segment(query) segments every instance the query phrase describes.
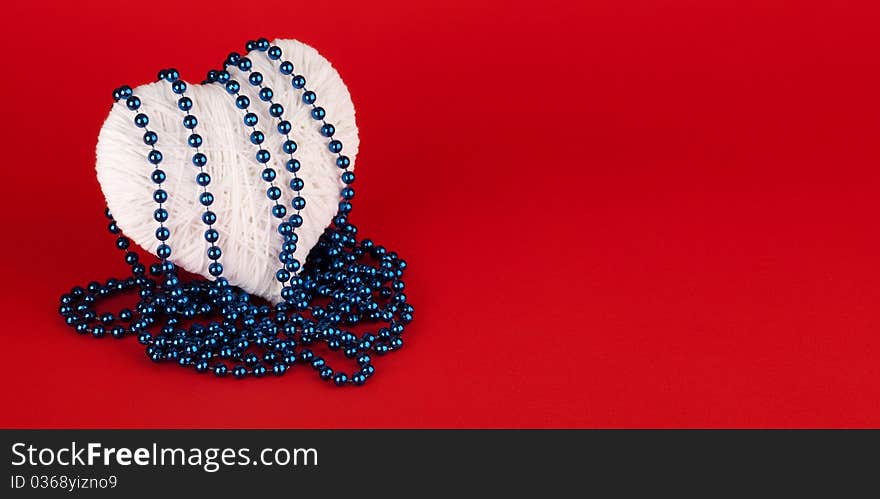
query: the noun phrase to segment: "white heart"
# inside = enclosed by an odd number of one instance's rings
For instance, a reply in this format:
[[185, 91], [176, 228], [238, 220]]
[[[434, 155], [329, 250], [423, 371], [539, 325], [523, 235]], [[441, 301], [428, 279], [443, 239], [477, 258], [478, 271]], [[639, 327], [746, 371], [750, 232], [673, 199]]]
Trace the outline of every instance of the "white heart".
[[[186, 95], [194, 101], [191, 113], [200, 120], [195, 131], [205, 139], [201, 150], [209, 158], [205, 169], [213, 178], [208, 189], [216, 198], [211, 208], [217, 215], [224, 274], [231, 283], [277, 304], [281, 285], [273, 277], [281, 266], [278, 256], [282, 239], [277, 230], [279, 221], [270, 214], [272, 203], [266, 196], [267, 183], [260, 178], [263, 167], [270, 166], [277, 172], [276, 184], [284, 191], [281, 200], [291, 213], [292, 192], [287, 185], [294, 176], [283, 167], [288, 157], [281, 149], [284, 138], [276, 130], [277, 119], [268, 115], [268, 105], [260, 100], [243, 71], [229, 67], [232, 78], [241, 83], [241, 93], [251, 98], [250, 111], [259, 115], [258, 129], [264, 132], [267, 141], [262, 145], [273, 157], [266, 166], [254, 160], [258, 147], [249, 142], [250, 129], [243, 124], [243, 112], [234, 106], [234, 98], [219, 84], [188, 84]], [[204, 233], [206, 227], [200, 219], [205, 208], [197, 202], [201, 189], [194, 180], [198, 171], [191, 161], [193, 150], [185, 142], [191, 132], [181, 124], [185, 113], [176, 107], [177, 97], [166, 82], [155, 82], [133, 89], [142, 102], [142, 112], [149, 116], [149, 128], [160, 137], [156, 146], [164, 155], [160, 168], [168, 175], [163, 187], [170, 197], [165, 204], [170, 219], [164, 224], [170, 229], [171, 261], [189, 271], [209, 278]], [[149, 177], [154, 168], [145, 158], [150, 149], [143, 141], [144, 130], [133, 125], [134, 113], [125, 107], [124, 100], [114, 104], [98, 137], [96, 171], [105, 199], [121, 230], [138, 245], [154, 252], [156, 247], [153, 192], [156, 187]], [[265, 85], [274, 91], [274, 102], [284, 105], [284, 118], [294, 126], [290, 136], [299, 145], [294, 155], [303, 165], [298, 175], [306, 183], [301, 195], [306, 199], [295, 257], [302, 263], [336, 213], [342, 185], [334, 154], [326, 147], [329, 140], [318, 133], [321, 123], [310, 116], [311, 106], [302, 102], [302, 91], [291, 87], [291, 78], [280, 73], [277, 62], [269, 60], [265, 52], [250, 53], [254, 71], [262, 73]], [[273, 43], [283, 50], [282, 59], [294, 64], [294, 73], [305, 76], [308, 89], [317, 93], [317, 103], [327, 111], [327, 122], [336, 126], [335, 138], [344, 143], [344, 153], [354, 163], [359, 144], [353, 104], [347, 88], [334, 67], [314, 49], [296, 40], [277, 40]]]

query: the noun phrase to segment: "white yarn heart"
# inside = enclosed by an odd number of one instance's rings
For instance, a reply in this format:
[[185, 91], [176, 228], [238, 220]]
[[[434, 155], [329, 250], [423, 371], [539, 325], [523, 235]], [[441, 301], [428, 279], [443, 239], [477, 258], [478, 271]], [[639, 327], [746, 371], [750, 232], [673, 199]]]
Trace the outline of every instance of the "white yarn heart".
[[[270, 214], [272, 203], [266, 196], [267, 185], [260, 176], [264, 167], [255, 160], [256, 147], [249, 141], [250, 129], [243, 124], [243, 112], [234, 106], [234, 99], [218, 84], [199, 85], [188, 83], [186, 95], [194, 101], [191, 113], [200, 120], [195, 131], [205, 139], [201, 150], [209, 158], [205, 170], [212, 178], [209, 188], [216, 200], [210, 209], [216, 213], [225, 276], [233, 284], [277, 304], [280, 288], [273, 275], [281, 266], [278, 257], [282, 240], [276, 229], [279, 221]], [[142, 111], [150, 117], [149, 128], [160, 137], [156, 147], [165, 156], [160, 166], [168, 175], [163, 187], [170, 197], [165, 205], [170, 217], [165, 224], [171, 231], [172, 262], [186, 270], [209, 278], [202, 215], [204, 208], [197, 200], [201, 189], [195, 182], [197, 170], [191, 163], [192, 150], [185, 141], [191, 132], [182, 126], [183, 113], [176, 106], [177, 97], [163, 81], [135, 87], [134, 92], [142, 101]], [[143, 130], [133, 125], [134, 114], [126, 108], [124, 100], [114, 104], [98, 138], [96, 172], [107, 203], [121, 230], [138, 245], [151, 251], [156, 249], [153, 191], [156, 187], [149, 177], [154, 168], [145, 158], [150, 149], [142, 140]], [[328, 139], [319, 134], [320, 122], [310, 117], [311, 106], [302, 102], [302, 91], [292, 88], [289, 76], [282, 75], [263, 51], [250, 54], [254, 70], [263, 74], [263, 85], [274, 90], [273, 101], [284, 105], [284, 118], [294, 126], [290, 136], [299, 145], [294, 155], [303, 166], [297, 175], [306, 183], [301, 195], [306, 199], [295, 257], [302, 263], [337, 211], [342, 185], [334, 155], [327, 148]], [[333, 124], [353, 167], [359, 144], [353, 104], [347, 88], [334, 67], [314, 49], [296, 40], [277, 40], [273, 43], [283, 50], [282, 60], [293, 62], [295, 74], [301, 74], [318, 97], [318, 104], [326, 110], [328, 122]], [[258, 128], [267, 138], [262, 146], [273, 155], [269, 165], [277, 172], [276, 184], [285, 192], [279, 201], [289, 209], [293, 195], [288, 185], [293, 176], [283, 166], [288, 157], [281, 149], [284, 138], [276, 131], [277, 119], [268, 115], [268, 105], [260, 101], [246, 74], [230, 66], [229, 72], [241, 85], [241, 93], [251, 98], [250, 111], [259, 116]]]

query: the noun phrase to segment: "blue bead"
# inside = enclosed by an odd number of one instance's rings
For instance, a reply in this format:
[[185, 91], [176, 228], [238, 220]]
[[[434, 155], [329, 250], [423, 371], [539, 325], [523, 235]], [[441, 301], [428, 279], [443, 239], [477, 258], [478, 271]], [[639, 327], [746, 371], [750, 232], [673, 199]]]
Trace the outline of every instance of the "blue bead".
[[143, 141], [148, 145], [153, 145], [157, 143], [158, 139], [158, 137], [156, 133], [152, 131], [146, 131], [143, 137]]
[[163, 156], [161, 152], [157, 150], [151, 150], [148, 154], [148, 161], [152, 164], [156, 165], [162, 162]]
[[324, 380], [328, 380], [332, 377], [333, 377], [334, 372], [332, 368], [328, 367], [322, 367], [324, 368], [320, 369], [319, 374], [320, 378]]
[[250, 140], [252, 144], [258, 145], [263, 143], [265, 138], [264, 134], [260, 131], [258, 130], [254, 130], [250, 135]]
[[211, 178], [209, 174], [202, 172], [196, 176], [196, 181], [198, 185], [204, 187], [210, 184]]
[[350, 159], [346, 156], [339, 156], [336, 160], [336, 165], [340, 168], [344, 169], [350, 167], [351, 161], [350, 163]]
[[192, 156], [192, 162], [195, 166], [200, 168], [205, 166], [207, 162], [207, 158], [205, 154], [201, 153], [197, 153]]
[[153, 196], [154, 201], [161, 204], [162, 203], [166, 202], [168, 198], [167, 192], [162, 189], [158, 189], [154, 191]]
[[186, 87], [186, 83], [181, 80], [177, 80], [171, 84], [172, 91], [177, 94], [182, 94], [186, 91], [187, 85]]
[[223, 271], [223, 269], [222, 265], [218, 262], [214, 262], [209, 265], [209, 272], [211, 275], [216, 277], [221, 275]]
[[295, 191], [299, 191], [303, 189], [304, 185], [304, 183], [302, 179], [298, 178], [294, 178], [292, 179], [291, 179], [289, 184], [291, 189]]
[[188, 138], [188, 145], [194, 148], [198, 148], [199, 147], [203, 144], [203, 140], [201, 136], [198, 134], [191, 134]]
[[244, 117], [244, 121], [245, 125], [251, 127], [255, 126], [258, 122], [258, 118], [256, 114], [252, 113], [247, 113]]
[[245, 44], [246, 52], [250, 52], [256, 49], [256, 41], [254, 40], [248, 40]]
[[244, 366], [238, 365], [233, 369], [233, 376], [237, 379], [241, 379], [245, 377], [246, 377], [247, 371], [247, 370]]
[[142, 113], [140, 113], [135, 116], [134, 121], [135, 125], [140, 128], [143, 128], [147, 126], [149, 122], [149, 119], [147, 115]]
[[294, 197], [291, 203], [293, 208], [297, 210], [302, 210], [305, 206], [306, 202], [304, 198], [300, 196], [295, 196], [297, 197]]
[[201, 217], [203, 222], [208, 225], [212, 225], [216, 222], [217, 218], [215, 213], [209, 210], [203, 213]]
[[214, 201], [214, 195], [209, 192], [204, 192], [199, 195], [199, 202], [204, 206], [210, 206]]
[[313, 119], [318, 120], [322, 120], [325, 118], [326, 114], [324, 108], [320, 107], [316, 107], [311, 110], [311, 115]]
[[266, 163], [270, 160], [271, 156], [269, 152], [268, 151], [264, 149], [260, 149], [256, 154], [256, 160], [260, 163]]
[[287, 75], [293, 74], [292, 73], [294, 69], [294, 65], [289, 61], [283, 61], [279, 66], [279, 70], [282, 74]]
[[235, 103], [238, 108], [241, 109], [245, 109], [249, 107], [250, 103], [250, 101], [248, 97], [244, 95], [239, 95], [236, 99]]
[[231, 77], [230, 73], [225, 70], [221, 70], [217, 72], [216, 80], [218, 83], [225, 84]]
[[243, 57], [238, 61], [237, 65], [240, 70], [245, 71], [250, 71], [253, 65], [251, 60], [247, 57]]
[[342, 386], [348, 382], [348, 376], [343, 373], [337, 373], [333, 378], [334, 383], [338, 386]]
[[262, 84], [263, 80], [263, 75], [259, 72], [253, 71], [249, 76], [249, 83], [254, 86], [258, 86]]
[[312, 91], [307, 91], [303, 94], [302, 99], [302, 101], [306, 104], [310, 105], [314, 103], [316, 100], [316, 94]]
[[188, 97], [181, 97], [177, 102], [178, 108], [183, 111], [189, 111], [192, 107], [192, 100]]
[[289, 134], [292, 128], [291, 124], [289, 121], [283, 120], [278, 123], [277, 128], [279, 133], [283, 135], [285, 135]]
[[320, 131], [323, 136], [328, 137], [332, 137], [335, 133], [335, 127], [331, 124], [325, 124], [321, 127]]
[[151, 177], [152, 181], [157, 184], [160, 184], [164, 182], [166, 178], [166, 175], [164, 171], [160, 169], [157, 169], [152, 172]]
[[282, 105], [277, 103], [270, 105], [269, 112], [269, 114], [273, 117], [277, 118], [281, 116], [283, 113], [284, 109]]
[[263, 87], [265, 88], [260, 89], [259, 94], [258, 94], [260, 99], [265, 102], [271, 101], [273, 97], [273, 92], [270, 88], [266, 87]]
[[271, 60], [275, 60], [279, 59], [282, 55], [282, 52], [280, 48], [276, 46], [273, 46], [268, 49], [267, 55]]
[[219, 233], [214, 229], [209, 229], [204, 232], [204, 237], [206, 241], [212, 243], [216, 242], [219, 238]]
[[230, 52], [227, 57], [225, 61], [226, 66], [227, 65], [236, 65], [239, 60], [241, 57], [239, 53], [235, 52]]
[[213, 260], [217, 260], [222, 256], [222, 252], [220, 248], [212, 245], [208, 249], [206, 253], [209, 259]]
[[228, 93], [233, 94], [237, 94], [240, 90], [240, 85], [237, 81], [233, 80], [230, 80], [230, 81], [226, 83], [225, 87]]
[[167, 240], [170, 236], [170, 232], [168, 228], [164, 227], [158, 227], [155, 232], [155, 236], [158, 240], [163, 241]]
[[198, 123], [198, 121], [196, 117], [192, 115], [186, 115], [183, 120], [183, 124], [185, 128], [190, 129], [192, 129], [196, 127]]
[[276, 173], [274, 169], [270, 168], [267, 168], [262, 171], [261, 176], [264, 181], [269, 182], [273, 182], [276, 177]]
[[160, 244], [157, 248], [157, 256], [162, 259], [165, 259], [171, 256], [171, 251], [170, 247], [166, 244]]
[[277, 186], [273, 186], [267, 189], [267, 197], [271, 200], [278, 200], [281, 196], [281, 190]]
[[285, 167], [289, 172], [294, 173], [298, 172], [300, 170], [301, 166], [300, 162], [296, 159], [292, 158], [285, 163]]
[[342, 198], [348, 200], [352, 199], [354, 196], [354, 189], [350, 187], [346, 187], [342, 189], [341, 194]]
[[126, 106], [131, 110], [136, 110], [140, 108], [141, 102], [139, 98], [135, 96], [132, 96], [126, 99]]
[[223, 377], [227, 375], [228, 369], [226, 365], [224, 364], [218, 364], [214, 366], [214, 374], [218, 377]]
[[288, 154], [293, 154], [297, 149], [297, 144], [295, 141], [291, 140], [286, 140], [283, 144], [283, 151]]
[[267, 51], [270, 47], [269, 41], [267, 39], [263, 38], [259, 38], [256, 42], [256, 48], [261, 51]]
[[179, 78], [179, 73], [176, 69], [172, 68], [166, 70], [166, 80], [169, 82], [174, 82], [178, 80]]
[[286, 208], [282, 205], [274, 205], [271, 210], [272, 214], [275, 218], [283, 218], [286, 214]]
[[341, 142], [337, 140], [333, 140], [328, 144], [328, 149], [333, 153], [337, 153], [341, 152], [342, 148], [343, 147]]

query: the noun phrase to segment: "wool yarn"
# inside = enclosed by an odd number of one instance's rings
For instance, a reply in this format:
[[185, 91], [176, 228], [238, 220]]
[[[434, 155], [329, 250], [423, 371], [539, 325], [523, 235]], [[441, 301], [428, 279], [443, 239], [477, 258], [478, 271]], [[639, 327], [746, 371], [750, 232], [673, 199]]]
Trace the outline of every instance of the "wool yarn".
[[[207, 138], [201, 150], [210, 158], [211, 190], [217, 198], [211, 209], [218, 214], [218, 222], [214, 227], [220, 234], [223, 250], [224, 276], [234, 285], [274, 303], [281, 301], [279, 284], [274, 278], [278, 265], [278, 248], [282, 241], [265, 195], [266, 185], [259, 175], [263, 167], [253, 160], [254, 146], [248, 140], [249, 131], [242, 121], [240, 111], [230, 104], [230, 97], [220, 86], [189, 83], [188, 95], [193, 99], [193, 114], [199, 117], [199, 133]], [[143, 109], [150, 117], [150, 127], [158, 133], [167, 179], [163, 187], [168, 193], [169, 228], [174, 236], [173, 263], [191, 272], [209, 278], [201, 215], [205, 208], [198, 203], [199, 191], [190, 157], [192, 152], [186, 143], [187, 131], [180, 123], [182, 115], [162, 81], [136, 87], [133, 91], [143, 99]], [[155, 243], [152, 193], [156, 186], [151, 182], [141, 136], [132, 132], [131, 113], [122, 101], [114, 104], [100, 131], [97, 147], [96, 172], [104, 197], [120, 229], [139, 246], [152, 250]], [[315, 130], [316, 123], [309, 115], [312, 106], [305, 105], [287, 79], [276, 70], [266, 58], [254, 58], [254, 70], [262, 73], [268, 86], [275, 91], [275, 101], [284, 106], [286, 119], [294, 125], [290, 136], [298, 143], [296, 154], [303, 166], [298, 176], [306, 183], [302, 193], [308, 201], [302, 213], [304, 223], [297, 231], [299, 240], [294, 257], [303, 262], [336, 213], [342, 186], [334, 155], [326, 148], [326, 139]], [[333, 119], [337, 138], [343, 142], [353, 167], [359, 144], [354, 107], [348, 89], [333, 66], [313, 48], [296, 40], [274, 40], [300, 73], [308, 75], [309, 87], [321, 96], [321, 105]], [[282, 136], [267, 129], [265, 149], [281, 150]], [[262, 124], [272, 122], [266, 106], [253, 106]], [[293, 174], [279, 166], [277, 183], [284, 186], [293, 178]], [[231, 66], [229, 70], [234, 78], [246, 81], [248, 75]], [[257, 102], [257, 97], [252, 88], [243, 88], [241, 92]], [[280, 202], [289, 204], [291, 193], [285, 189]]]

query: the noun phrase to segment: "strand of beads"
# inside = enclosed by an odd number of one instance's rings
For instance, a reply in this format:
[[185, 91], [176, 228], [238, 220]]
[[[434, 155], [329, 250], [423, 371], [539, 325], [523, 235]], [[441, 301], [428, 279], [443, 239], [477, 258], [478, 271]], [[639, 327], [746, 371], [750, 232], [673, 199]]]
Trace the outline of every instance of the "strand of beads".
[[[305, 76], [293, 74], [293, 63], [281, 60], [283, 51], [263, 38], [245, 44], [249, 54], [255, 50], [265, 52], [268, 58], [276, 64], [280, 73], [291, 78], [292, 87], [302, 91], [301, 98], [306, 105], [311, 105], [311, 118], [321, 122], [320, 133], [328, 139], [328, 149], [336, 155], [336, 165], [342, 170], [341, 179], [345, 186], [341, 192], [342, 200], [332, 226], [325, 231], [317, 246], [325, 251], [313, 251], [315, 257], [311, 258], [306, 288], [315, 289], [318, 295], [332, 299], [326, 307], [310, 306], [311, 315], [319, 321], [314, 325], [303, 319], [302, 343], [307, 344], [318, 337], [326, 341], [331, 349], [343, 349], [346, 356], [357, 359], [362, 368], [350, 378], [343, 373], [333, 374], [320, 358], [311, 359], [323, 378], [332, 376], [337, 385], [349, 381], [361, 385], [374, 371], [368, 352], [383, 354], [403, 347], [402, 335], [405, 325], [412, 321], [413, 307], [407, 303], [401, 276], [407, 264], [395, 254], [367, 239], [358, 244], [356, 238], [357, 228], [347, 220], [352, 207], [354, 173], [350, 171], [351, 160], [342, 154], [343, 143], [334, 137], [335, 127], [325, 121], [326, 111], [316, 104], [317, 98], [315, 92], [306, 88]], [[368, 332], [358, 337], [350, 332], [344, 332], [335, 327], [342, 323], [351, 327], [365, 320], [386, 322], [388, 327], [379, 328], [376, 336]], [[357, 264], [357, 259], [367, 253], [379, 262], [379, 268]], [[383, 306], [373, 299], [374, 290], [386, 301]], [[303, 349], [301, 356], [308, 361], [312, 352]]]
[[[117, 235], [117, 247], [125, 252], [125, 261], [131, 268], [131, 277], [122, 280], [108, 279], [104, 285], [93, 281], [84, 289], [77, 286], [62, 297], [60, 311], [66, 323], [80, 332], [102, 337], [107, 326], [116, 338], [135, 332], [152, 360], [159, 362], [175, 360], [182, 366], [191, 366], [201, 373], [210, 369], [220, 378], [231, 372], [236, 378], [265, 376], [269, 365], [273, 374], [280, 376], [299, 360], [310, 364], [323, 380], [331, 379], [338, 385], [363, 384], [375, 371], [369, 354], [381, 354], [401, 348], [403, 327], [412, 320], [413, 308], [406, 301], [401, 278], [407, 262], [368, 240], [356, 241], [357, 228], [347, 220], [352, 207], [354, 173], [349, 170], [350, 160], [341, 154], [342, 143], [334, 138], [335, 128], [324, 120], [324, 110], [315, 104], [315, 93], [305, 88], [305, 77], [298, 75], [291, 76], [292, 87], [303, 90], [303, 102], [312, 106], [311, 117], [321, 122], [320, 133], [329, 139], [328, 147], [336, 156], [336, 163], [342, 170], [342, 199], [336, 216], [302, 267], [292, 256], [296, 248], [296, 230], [302, 223], [300, 212], [306, 200], [301, 196], [300, 164], [292, 155], [296, 147], [290, 136], [291, 124], [283, 119], [283, 107], [272, 100], [273, 90], [264, 86], [261, 74], [252, 72], [248, 57], [226, 58], [247, 74], [249, 83], [259, 89], [259, 97], [278, 121], [278, 131], [286, 138], [282, 150], [290, 155], [285, 167], [295, 175], [290, 187], [295, 192], [291, 204], [296, 212], [287, 220], [279, 223], [279, 232], [284, 236], [279, 257], [284, 265], [276, 277], [282, 284], [283, 301], [274, 307], [254, 304], [247, 293], [231, 286], [222, 275], [215, 214], [209, 209], [214, 197], [206, 190], [211, 178], [205, 170], [207, 158], [199, 149], [203, 140], [194, 130], [199, 121], [189, 113], [193, 104], [176, 69], [160, 71], [160, 77], [170, 84], [180, 110], [186, 113], [182, 122], [189, 131], [188, 144], [196, 150], [191, 162], [200, 170], [195, 179], [202, 189], [198, 200], [204, 207], [210, 273], [216, 280], [181, 283], [170, 260], [169, 231], [164, 225], [169, 214], [162, 204], [169, 198], [161, 186], [166, 174], [157, 166], [163, 159], [155, 147], [159, 137], [147, 128], [150, 119], [138, 111], [134, 125], [145, 129], [144, 142], [151, 147], [146, 160], [155, 167], [150, 176], [158, 186], [152, 197], [159, 205], [153, 216], [160, 225], [156, 231], [158, 263], [150, 265], [150, 276], [164, 278], [161, 286], [148, 275], [108, 211], [110, 233]], [[256, 135], [257, 116], [249, 110], [250, 101], [226, 70], [209, 72], [208, 82], [222, 83], [235, 98], [236, 106], [245, 112], [244, 123], [251, 128], [251, 141], [260, 146], [265, 136]], [[332, 350], [343, 350], [346, 357], [357, 359], [359, 369], [350, 375], [335, 370], [308, 348], [297, 351], [298, 344], [307, 345], [322, 341]], [[126, 308], [116, 314], [96, 314], [95, 303], [101, 298], [133, 289], [138, 287], [140, 299], [133, 312]], [[271, 173], [266, 172], [271, 154], [260, 147], [255, 159], [264, 166], [263, 177], [270, 185], [266, 195], [273, 201], [272, 215], [282, 220], [286, 212]], [[257, 50], [276, 63], [282, 75], [293, 75], [293, 64], [281, 60], [281, 49], [260, 38], [245, 45], [249, 53]], [[141, 103], [128, 86], [113, 91], [115, 100], [125, 99], [126, 107], [137, 113]], [[389, 326], [359, 336], [341, 329], [355, 326], [363, 322], [384, 322]], [[181, 320], [201, 317], [218, 320], [181, 327]], [[365, 255], [377, 262], [376, 266], [358, 262]], [[161, 321], [159, 334], [148, 332]], [[229, 360], [237, 363], [230, 369]]]
[[167, 81], [173, 93], [180, 96], [177, 101], [178, 108], [184, 113], [183, 126], [191, 133], [187, 138], [187, 144], [196, 151], [191, 158], [192, 164], [197, 168], [196, 183], [201, 189], [199, 196], [199, 203], [205, 208], [201, 219], [207, 227], [204, 237], [208, 246], [206, 253], [208, 258], [211, 262], [208, 266], [209, 275], [219, 278], [223, 272], [223, 267], [219, 260], [222, 254], [220, 247], [216, 245], [220, 235], [213, 227], [217, 219], [216, 215], [210, 208], [214, 201], [214, 195], [207, 190], [211, 180], [210, 176], [205, 170], [207, 156], [199, 150], [203, 143], [203, 138], [197, 132], [198, 119], [190, 113], [193, 106], [192, 100], [186, 96], [187, 85], [184, 81], [179, 79], [179, 72], [173, 68], [159, 71], [158, 76], [159, 81]]
[[[138, 255], [130, 250], [130, 240], [121, 234], [108, 209], [105, 214], [109, 220], [108, 231], [116, 236], [116, 247], [125, 252], [124, 260], [131, 268], [131, 277], [121, 280], [110, 278], [102, 285], [94, 280], [85, 288], [74, 286], [69, 293], [62, 295], [60, 312], [65, 318], [65, 322], [81, 333], [90, 332], [96, 337], [103, 337], [106, 327], [112, 326], [111, 335], [120, 339], [127, 333], [152, 325], [155, 321], [155, 310], [150, 301], [155, 291], [155, 281], [145, 276], [146, 268], [139, 260]], [[116, 101], [124, 100], [126, 107], [131, 111], [137, 113], [133, 121], [138, 128], [144, 129], [143, 142], [151, 148], [147, 154], [147, 160], [154, 168], [150, 177], [157, 186], [152, 198], [161, 205], [167, 198], [167, 193], [160, 188], [165, 179], [165, 173], [158, 166], [162, 160], [162, 156], [155, 146], [158, 140], [157, 134], [148, 128], [149, 119], [145, 113], [138, 112], [142, 103], [127, 85], [114, 89], [113, 96]], [[95, 308], [96, 299], [127, 291], [135, 287], [139, 288], [140, 299], [134, 313], [128, 308], [121, 309], [117, 314], [103, 313], [98, 318]], [[160, 244], [156, 252], [165, 255], [159, 270], [170, 276], [173, 272], [173, 264], [167, 261], [170, 251], [164, 244], [164, 239], [159, 239]], [[157, 218], [159, 226], [156, 231], [156, 239], [171, 235], [163, 223], [167, 218]], [[118, 323], [128, 324], [134, 322], [126, 327]]]
[[[255, 326], [254, 318], [267, 315], [268, 307], [251, 307], [247, 293], [231, 288], [223, 277], [217, 276], [215, 281], [202, 282], [196, 281], [182, 286], [177, 278], [167, 279], [160, 293], [143, 294], [137, 309], [147, 314], [157, 310], [166, 319], [160, 333], [154, 336], [145, 330], [145, 325], [153, 324], [151, 318], [136, 322], [132, 327], [133, 332], [139, 331], [141, 344], [146, 345], [148, 355], [155, 361], [177, 360], [180, 365], [187, 366], [193, 365], [200, 372], [207, 370], [211, 361], [221, 360], [213, 363], [213, 373], [220, 378], [231, 372], [238, 378], [250, 374], [259, 377], [268, 371], [253, 352], [245, 353], [250, 346], [264, 351], [263, 362], [273, 362], [273, 373], [280, 375], [286, 371], [286, 366], [295, 362], [296, 357], [292, 341], [280, 339], [270, 342]], [[199, 315], [209, 315], [214, 310], [219, 310], [223, 323], [193, 324], [186, 330], [177, 327], [179, 314], [189, 318]], [[172, 84], [172, 90], [182, 91], [182, 85], [174, 85], [180, 76], [173, 70], [164, 70], [162, 76]], [[174, 267], [169, 261], [163, 265], [153, 264], [150, 273], [155, 276], [162, 274], [164, 269], [170, 272]], [[192, 131], [198, 122], [194, 115], [187, 114], [183, 120], [184, 127]], [[221, 359], [244, 360], [251, 369], [238, 365], [232, 369]], [[182, 97], [178, 101], [178, 107], [187, 112], [192, 108], [192, 102]], [[209, 228], [205, 237], [213, 244], [217, 239], [216, 230]], [[194, 164], [204, 166], [208, 160], [199, 156], [194, 155]], [[214, 223], [217, 219], [212, 213], [202, 221]], [[159, 139], [152, 137], [147, 141], [154, 143]], [[255, 336], [257, 341], [250, 343]]]
[[[300, 311], [308, 306], [305, 293], [301, 290], [302, 282], [298, 275], [302, 264], [294, 257], [298, 237], [295, 231], [304, 223], [300, 213], [307, 201], [300, 195], [305, 183], [297, 176], [302, 164], [293, 156], [297, 149], [297, 143], [289, 137], [292, 129], [291, 123], [283, 118], [284, 107], [273, 100], [274, 93], [271, 88], [263, 85], [263, 74], [252, 70], [253, 64], [249, 58], [240, 56], [236, 51], [228, 55], [224, 65], [224, 72], [229, 67], [235, 67], [247, 76], [250, 84], [258, 89], [259, 99], [268, 105], [268, 114], [277, 120], [276, 130], [283, 137], [282, 152], [289, 155], [284, 167], [294, 175], [289, 187], [296, 192], [290, 204], [294, 211], [285, 222], [279, 223], [279, 232], [284, 238], [279, 256], [283, 267], [276, 272], [276, 279], [281, 285], [281, 296], [289, 305], [292, 301]], [[281, 196], [281, 190], [273, 184], [277, 174], [274, 169], [267, 167], [261, 173], [263, 180], [272, 183], [266, 193], [270, 200], [277, 201]], [[222, 73], [214, 72], [212, 79], [216, 79]]]
[[[226, 280], [222, 277], [223, 267], [220, 261], [222, 251], [218, 244], [219, 234], [213, 226], [217, 220], [217, 216], [210, 208], [214, 201], [214, 196], [208, 189], [212, 178], [205, 170], [207, 156], [199, 150], [203, 144], [203, 138], [197, 133], [198, 119], [191, 112], [194, 102], [186, 94], [187, 84], [179, 78], [179, 72], [173, 68], [159, 70], [158, 81], [167, 81], [171, 91], [177, 97], [177, 107], [184, 115], [182, 122], [185, 129], [189, 131], [186, 143], [195, 151], [190, 160], [198, 171], [195, 177], [196, 183], [201, 189], [198, 202], [205, 208], [201, 218], [206, 227], [204, 237], [207, 246], [206, 255], [211, 263], [208, 264], [208, 273], [217, 280], [210, 284], [219, 285], [226, 289]], [[183, 348], [178, 348], [178, 362], [182, 365], [193, 365], [197, 371], [202, 372], [209, 370], [209, 361], [219, 353], [210, 348], [211, 343], [194, 341], [203, 330], [200, 325], [190, 328], [180, 344]], [[187, 308], [184, 313], [185, 317], [190, 318], [198, 314], [208, 314], [213, 308], [210, 300], [205, 300], [203, 295], [210, 295], [210, 287], [207, 294], [204, 288], [194, 295], [203, 298], [193, 303], [193, 307]], [[229, 370], [225, 364], [215, 364], [215, 373], [222, 376]], [[231, 318], [227, 307], [221, 307], [222, 315], [228, 322]], [[220, 348], [225, 354], [230, 349], [227, 345]], [[203, 353], [201, 358], [195, 359], [193, 355]], [[175, 344], [173, 337], [171, 343]]]

